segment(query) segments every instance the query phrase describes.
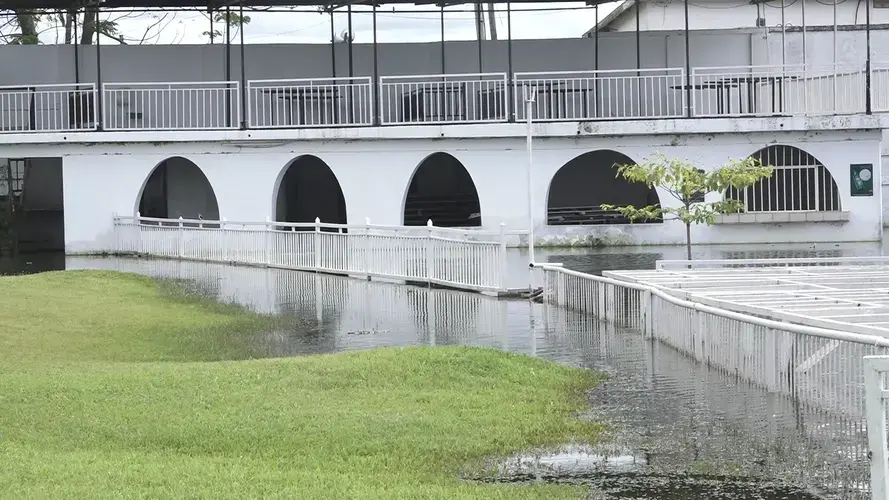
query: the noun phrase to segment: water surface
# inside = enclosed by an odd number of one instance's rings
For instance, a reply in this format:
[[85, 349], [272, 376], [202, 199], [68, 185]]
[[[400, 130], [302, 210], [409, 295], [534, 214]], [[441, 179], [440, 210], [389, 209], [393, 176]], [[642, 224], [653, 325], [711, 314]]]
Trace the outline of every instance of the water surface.
[[[610, 378], [590, 394], [590, 413], [583, 416], [613, 425], [603, 442], [592, 448], [510, 457], [499, 462], [498, 481], [572, 481], [590, 485], [590, 498], [741, 499], [867, 498], [860, 491], [868, 476], [864, 430], [799, 407], [795, 403], [695, 363], [670, 348], [642, 338], [639, 332], [606, 325], [587, 316], [546, 305], [517, 300], [505, 301], [479, 295], [287, 271], [161, 260], [64, 257], [59, 254], [24, 254], [14, 258], [0, 257], [0, 274], [18, 274], [60, 269], [109, 269], [135, 272], [158, 278], [185, 279], [201, 293], [221, 301], [238, 303], [258, 311], [289, 316], [288, 328], [252, 336], [251, 345], [255, 356], [279, 357], [399, 345], [468, 345], [492, 347], [602, 371]], [[685, 258], [683, 246], [591, 249], [537, 249], [537, 262], [559, 262], [572, 269], [595, 274], [608, 270], [652, 268], [657, 260]], [[719, 246], [695, 247], [695, 259], [865, 256], [886, 254], [880, 244], [800, 244], [794, 245]], [[511, 288], [528, 284], [527, 253], [515, 249], [508, 254]]]
[[[514, 463], [534, 464], [521, 469], [502, 462], [500, 480], [571, 480], [589, 484], [593, 498], [761, 498], [766, 499], [865, 498], [860, 489], [868, 477], [863, 430], [804, 409], [787, 400], [695, 363], [670, 348], [643, 338], [638, 332], [606, 325], [588, 316], [546, 305], [517, 300], [506, 301], [473, 294], [279, 270], [160, 260], [68, 258], [66, 267], [132, 271], [155, 277], [188, 279], [202, 294], [262, 311], [294, 317], [291, 329], [264, 333], [251, 339], [257, 356], [287, 356], [401, 345], [463, 345], [488, 346], [602, 371], [611, 377], [592, 393], [589, 417], [614, 426], [602, 444], [583, 453], [513, 457]], [[586, 253], [544, 253], [542, 257], [590, 272], [622, 268], [627, 261], [652, 262], [658, 258], [648, 253]], [[808, 257], [810, 250], [746, 250], [744, 256], [789, 252]], [[568, 472], [553, 472], [552, 463], [575, 464]], [[589, 456], [608, 457], [608, 460], [588, 460]]]

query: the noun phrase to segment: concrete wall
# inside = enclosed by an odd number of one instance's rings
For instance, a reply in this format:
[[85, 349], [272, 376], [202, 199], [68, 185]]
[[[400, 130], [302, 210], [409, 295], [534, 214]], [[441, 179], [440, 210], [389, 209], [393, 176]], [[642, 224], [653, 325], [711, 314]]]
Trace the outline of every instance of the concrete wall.
[[[66, 240], [69, 251], [86, 249], [111, 228], [111, 214], [131, 214], [146, 177], [158, 162], [175, 155], [190, 159], [204, 171], [215, 193], [221, 215], [230, 220], [263, 221], [274, 213], [276, 185], [286, 165], [301, 154], [314, 154], [331, 167], [343, 190], [350, 224], [362, 224], [366, 216], [378, 224], [401, 224], [404, 194], [416, 166], [433, 151], [449, 152], [463, 164], [472, 177], [479, 195], [483, 226], [496, 229], [501, 222], [516, 230], [527, 226], [524, 176], [517, 173], [526, 160], [523, 141], [519, 139], [451, 140], [306, 141], [256, 148], [211, 143], [150, 145], [140, 144], [92, 146], [39, 146], [46, 153], [64, 147]], [[545, 226], [546, 204], [550, 181], [561, 167], [582, 153], [603, 149], [616, 150], [637, 161], [657, 151], [691, 159], [705, 169], [720, 165], [730, 158], [745, 158], [770, 143], [794, 145], [813, 154], [831, 172], [840, 191], [842, 208], [850, 213], [849, 222], [721, 225], [695, 227], [693, 238], [700, 243], [769, 243], [812, 241], [875, 241], [882, 236], [882, 196], [850, 197], [849, 163], [880, 163], [880, 133], [844, 132], [597, 137], [539, 139], [535, 143], [533, 186], [535, 227], [542, 243], [579, 244], [595, 241], [613, 244], [681, 244], [685, 238], [681, 227], [673, 223], [646, 225], [585, 227]], [[672, 203], [668, 192], [658, 192], [663, 204]]]
[[[750, 28], [756, 27], [757, 17], [764, 17], [766, 26], [780, 26], [782, 22], [781, 2], [743, 4], [734, 0], [722, 0], [703, 3], [689, 3], [688, 11], [691, 29], [717, 29]], [[641, 29], [646, 31], [683, 29], [685, 21], [685, 8], [683, 2], [642, 2], [639, 11]], [[834, 7], [831, 1], [807, 0], [805, 4], [805, 21], [808, 26], [828, 26], [834, 24]], [[836, 8], [837, 24], [853, 25], [865, 23], [865, 3], [838, 0]], [[636, 31], [636, 18], [635, 7], [630, 7], [608, 25], [607, 29], [617, 31]], [[784, 23], [793, 26], [803, 26], [803, 1], [784, 1]], [[871, 24], [889, 23], [889, 9], [871, 9]]]
[[[148, 45], [144, 46], [101, 46], [103, 82], [127, 82], [214, 81], [225, 80], [225, 47], [220, 45]], [[471, 41], [450, 41], [445, 43], [444, 70], [440, 43], [405, 43], [379, 44], [379, 75], [431, 75], [445, 73], [505, 72], [508, 68], [507, 41], [484, 41], [480, 66], [477, 44]], [[0, 47], [0, 63], [17, 71], [0, 72], [0, 85], [75, 83], [74, 50], [80, 50], [79, 66], [80, 82], [96, 82], [96, 47], [52, 46], [4, 46]], [[308, 44], [276, 45], [269, 44], [245, 46], [246, 74], [249, 79], [318, 78], [333, 76], [330, 45]], [[577, 71], [594, 69], [595, 40], [588, 38], [517, 40], [513, 42], [513, 72], [556, 71]], [[720, 33], [703, 31], [692, 34], [691, 62], [698, 66], [750, 64], [750, 33]], [[685, 60], [684, 36], [680, 33], [645, 33], [641, 35], [642, 68], [683, 67]], [[608, 33], [599, 39], [599, 69], [636, 69], [635, 33]], [[373, 52], [371, 44], [353, 45], [355, 76], [373, 76]], [[338, 44], [336, 76], [348, 76], [347, 46]], [[240, 75], [240, 54], [237, 47], [232, 47], [230, 80], [238, 80]]]
[[[218, 45], [148, 45], [144, 46], [101, 46], [102, 76], [105, 83], [212, 81], [225, 80], [225, 47]], [[0, 86], [76, 82], [73, 50], [80, 50], [79, 70], [80, 82], [96, 82], [96, 48], [52, 45], [26, 46], [0, 45], [0, 65], [17, 69], [0, 73]], [[690, 34], [690, 65], [699, 67], [781, 63], [782, 34], [759, 29], [723, 31], [697, 31]], [[333, 76], [330, 45], [307, 44], [245, 46], [246, 72], [248, 79], [318, 78]], [[589, 38], [543, 40], [517, 40], [513, 42], [513, 72], [594, 70], [595, 39]], [[378, 45], [380, 76], [442, 74], [441, 44], [437, 43], [395, 43]], [[476, 41], [450, 41], [445, 43], [444, 73], [508, 72], [507, 41], [483, 41], [482, 62], [480, 66]], [[673, 32], [643, 32], [640, 37], [642, 68], [684, 67], [685, 63], [685, 40], [681, 29]], [[599, 69], [636, 69], [636, 34], [622, 32], [599, 34]], [[821, 30], [806, 33], [809, 63], [833, 64], [833, 32]], [[837, 44], [840, 62], [863, 62], [865, 57], [864, 30], [839, 32]], [[373, 76], [373, 53], [371, 44], [354, 44], [354, 76]], [[802, 62], [802, 33], [789, 32], [784, 34], [788, 64]], [[878, 48], [889, 43], [889, 30], [872, 31], [875, 60], [881, 59]], [[336, 77], [348, 76], [346, 45], [338, 45]], [[240, 55], [237, 47], [233, 47], [230, 79], [237, 80], [240, 75]]]

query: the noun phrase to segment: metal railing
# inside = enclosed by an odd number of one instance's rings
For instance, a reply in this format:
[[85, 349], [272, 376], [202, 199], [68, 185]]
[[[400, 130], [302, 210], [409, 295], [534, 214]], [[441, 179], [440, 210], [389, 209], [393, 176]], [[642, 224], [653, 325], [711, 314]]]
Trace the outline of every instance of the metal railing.
[[664, 218], [660, 217], [634, 222], [617, 210], [605, 210], [598, 206], [572, 206], [568, 207], [547, 207], [547, 225], [554, 226], [581, 225], [608, 225], [629, 224], [633, 223], [642, 224], [662, 223]]
[[889, 62], [873, 62], [871, 68], [871, 86], [872, 112], [889, 112]]
[[252, 80], [247, 83], [248, 107], [248, 124], [253, 128], [324, 127], [347, 126], [365, 126], [373, 124], [373, 86], [371, 77], [336, 78], [292, 79], [282, 80]]
[[835, 266], [875, 266], [880, 267], [889, 266], [889, 257], [881, 256], [865, 256], [861, 257], [832, 257], [828, 259], [820, 257], [747, 259], [699, 260], [659, 260], [656, 264], [656, 270], [722, 269], [741, 268], [808, 267]]
[[887, 445], [889, 441], [889, 356], [867, 356], [865, 360], [865, 381], [867, 421], [871, 466], [871, 491], [873, 500], [889, 500], [889, 449]]
[[165, 82], [143, 83], [107, 83], [103, 85], [104, 113], [104, 128], [108, 130], [206, 130], [239, 128], [241, 119], [240, 86], [237, 81], [217, 82]]
[[[543, 122], [681, 118], [687, 116], [689, 103], [693, 117], [815, 116], [865, 112], [865, 68], [854, 66], [772, 65], [770, 66], [694, 67], [687, 79], [684, 68], [656, 68], [582, 71], [528, 72], [515, 74], [511, 101], [507, 73], [383, 76], [375, 83], [371, 77], [250, 80], [242, 90], [238, 81], [201, 82], [106, 83], [99, 93], [93, 83], [0, 87], [0, 132], [49, 132], [98, 130], [96, 111], [101, 101], [103, 127], [108, 130], [196, 130], [235, 129], [243, 124], [253, 129], [388, 125], [492, 123], [526, 119], [523, 97], [531, 87], [537, 90], [531, 113], [534, 120]], [[872, 72], [872, 105], [874, 112], [889, 112], [889, 63], [875, 63]], [[246, 103], [241, 103], [241, 90], [246, 93]]]
[[844, 66], [770, 65], [766, 66], [700, 67], [692, 68], [693, 115], [699, 117], [780, 116], [864, 113], [865, 75], [863, 68]]
[[94, 84], [66, 84], [11, 86], [0, 87], [0, 132], [62, 132], [92, 130], [96, 128], [95, 104], [96, 98], [96, 88]]
[[[546, 264], [536, 266], [544, 275], [543, 297], [546, 302], [591, 315], [612, 324], [640, 330], [644, 335], [660, 341], [697, 361], [796, 402], [803, 408], [836, 418], [855, 433], [868, 418], [876, 420], [876, 411], [864, 408], [873, 406], [873, 388], [865, 393], [865, 356], [889, 355], [889, 338], [873, 335], [865, 335], [762, 318], [682, 299], [654, 286], [590, 275]], [[880, 442], [885, 447], [885, 429], [868, 427], [872, 443]], [[844, 451], [852, 454], [851, 461], [861, 463], [867, 459], [867, 451], [853, 448]]]
[[674, 118], [684, 116], [686, 94], [681, 90], [685, 82], [685, 72], [683, 68], [666, 68], [662, 69], [638, 69], [567, 72], [515, 73], [515, 108], [518, 120], [526, 119], [526, 112], [522, 102], [527, 89], [536, 88], [536, 98], [532, 108], [532, 119], [539, 121], [630, 119], [637, 118]]
[[443, 228], [430, 225], [417, 227], [372, 225], [368, 222], [363, 225], [312, 223], [215, 221], [182, 219], [161, 219], [138, 217], [114, 217], [112, 235], [105, 245], [108, 252], [202, 261], [264, 266], [424, 283], [482, 292], [505, 292], [507, 234], [504, 226], [497, 232]]
[[801, 212], [834, 211], [840, 210], [840, 202], [839, 191], [834, 180], [826, 168], [820, 165], [801, 165], [773, 167], [772, 176], [758, 181], [753, 185], [741, 190], [729, 188], [725, 194], [725, 198], [738, 200], [744, 203], [744, 212], [749, 213], [778, 212]]
[[379, 99], [382, 124], [441, 124], [503, 122], [509, 119], [507, 73], [479, 73], [471, 74], [389, 76], [380, 77], [379, 90]]

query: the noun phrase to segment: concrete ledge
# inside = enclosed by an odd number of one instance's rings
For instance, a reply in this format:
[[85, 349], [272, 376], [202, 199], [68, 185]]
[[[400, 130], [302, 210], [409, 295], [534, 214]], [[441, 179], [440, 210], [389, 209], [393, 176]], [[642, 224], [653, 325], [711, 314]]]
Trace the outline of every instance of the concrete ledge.
[[846, 222], [850, 220], [850, 212], [846, 211], [828, 211], [824, 212], [771, 212], [734, 214], [717, 216], [714, 224], [772, 224], [795, 223], [828, 222]]
[[[156, 143], [222, 142], [244, 146], [283, 143], [292, 141], [458, 139], [526, 138], [526, 123], [479, 123], [473, 124], [355, 127], [286, 129], [217, 130], [135, 131], [95, 131], [48, 133], [0, 133], [0, 144], [49, 144]], [[759, 118], [754, 117], [654, 119], [539, 123], [533, 123], [534, 136], [539, 138], [654, 135], [708, 134], [762, 132], [807, 132], [842, 130], [877, 130], [889, 127], [889, 115], [860, 115], [849, 115], [809, 117], [794, 116]]]

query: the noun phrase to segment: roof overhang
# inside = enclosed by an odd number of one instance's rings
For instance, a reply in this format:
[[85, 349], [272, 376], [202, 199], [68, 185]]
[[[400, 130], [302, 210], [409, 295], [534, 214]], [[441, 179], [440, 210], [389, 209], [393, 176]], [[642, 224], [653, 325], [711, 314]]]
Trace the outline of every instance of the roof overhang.
[[[167, 9], [171, 10], [186, 9], [216, 10], [229, 6], [241, 6], [251, 8], [274, 7], [320, 7], [326, 9], [334, 9], [348, 5], [433, 5], [440, 6], [474, 4], [479, 2], [460, 0], [348, 0], [336, 2], [321, 2], [317, 0], [178, 0], [100, 0], [98, 4], [101, 9], [131, 9], [135, 8], [152, 9]], [[93, 1], [73, 0], [0, 0], [0, 10], [55, 9], [83, 8], [97, 3]], [[564, 3], [565, 0], [509, 0], [513, 3]], [[615, 0], [574, 0], [589, 5], [608, 3]], [[507, 0], [487, 0], [483, 3], [507, 3]]]

